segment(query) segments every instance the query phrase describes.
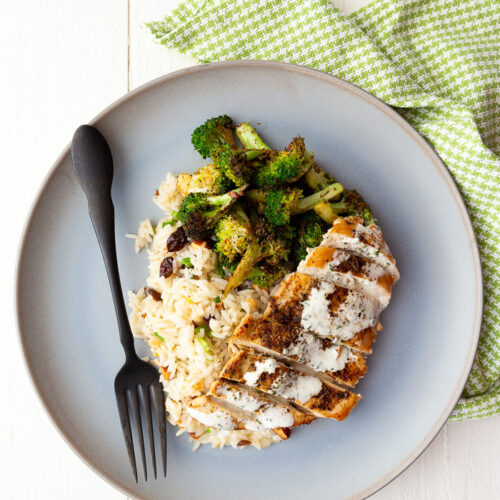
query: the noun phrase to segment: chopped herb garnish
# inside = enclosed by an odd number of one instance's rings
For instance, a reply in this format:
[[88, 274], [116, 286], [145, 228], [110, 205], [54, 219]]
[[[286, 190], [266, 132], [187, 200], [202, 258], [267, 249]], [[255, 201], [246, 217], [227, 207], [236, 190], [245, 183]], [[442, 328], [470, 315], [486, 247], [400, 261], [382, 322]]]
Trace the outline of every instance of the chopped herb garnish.
[[203, 337], [207, 332], [205, 331], [208, 330], [208, 326], [206, 325], [200, 325], [196, 327], [195, 330], [196, 335]]
[[206, 431], [207, 433], [211, 433], [210, 427], [209, 429], [207, 426]]
[[173, 226], [178, 220], [178, 212], [176, 211], [172, 211], [172, 218], [169, 220], [162, 223], [162, 228], [166, 227], [168, 225]]
[[192, 263], [190, 258], [188, 257], [181, 259], [182, 266], [183, 265], [187, 268], [192, 268], [194, 267]]
[[220, 303], [221, 301], [221, 300], [220, 296], [216, 296], [213, 300], [214, 303]]
[[197, 337], [197, 341], [199, 342], [202, 347], [204, 351], [208, 356], [210, 360], [212, 359], [213, 355], [213, 353], [209, 346], [207, 341], [203, 338], [199, 337]]
[[153, 332], [154, 337], [155, 336], [163, 342], [165, 342], [165, 339], [163, 337], [158, 334], [158, 332]]

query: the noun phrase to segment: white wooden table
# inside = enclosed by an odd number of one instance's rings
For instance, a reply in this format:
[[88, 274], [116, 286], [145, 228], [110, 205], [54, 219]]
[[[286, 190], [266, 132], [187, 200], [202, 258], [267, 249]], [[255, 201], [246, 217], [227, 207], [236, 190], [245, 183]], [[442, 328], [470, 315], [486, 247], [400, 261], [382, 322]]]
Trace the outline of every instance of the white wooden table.
[[[0, 499], [52, 499], [125, 498], [88, 469], [63, 441], [46, 416], [25, 373], [16, 334], [13, 298], [14, 271], [18, 241], [25, 218], [38, 188], [56, 157], [69, 141], [76, 127], [90, 119], [107, 105], [128, 91], [155, 77], [196, 63], [191, 59], [155, 44], [141, 25], [144, 21], [157, 19], [175, 5], [175, 0], [56, 0], [44, 1], [22, 0], [0, 0], [0, 153], [1, 163], [0, 186], [0, 211], [2, 219], [1, 270], [1, 332], [4, 357], [1, 364], [2, 388], [0, 420]], [[410, 468], [373, 498], [401, 500], [422, 499], [500, 499], [500, 417], [482, 421], [446, 425], [432, 444]], [[368, 0], [333, 0], [338, 7], [349, 13], [365, 4]]]

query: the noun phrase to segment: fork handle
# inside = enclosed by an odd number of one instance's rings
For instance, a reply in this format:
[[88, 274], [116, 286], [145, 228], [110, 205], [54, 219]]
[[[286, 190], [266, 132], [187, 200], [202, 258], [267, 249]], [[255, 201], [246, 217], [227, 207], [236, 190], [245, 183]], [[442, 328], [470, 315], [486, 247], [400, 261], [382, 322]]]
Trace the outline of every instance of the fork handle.
[[77, 178], [88, 200], [88, 210], [97, 238], [104, 261], [111, 290], [119, 328], [120, 340], [125, 352], [127, 360], [137, 357], [132, 334], [123, 297], [116, 253], [114, 207], [111, 196], [111, 189], [113, 177], [113, 161], [109, 145], [103, 136], [96, 128], [86, 125], [81, 125], [76, 131], [72, 140], [71, 150], [72, 160]]

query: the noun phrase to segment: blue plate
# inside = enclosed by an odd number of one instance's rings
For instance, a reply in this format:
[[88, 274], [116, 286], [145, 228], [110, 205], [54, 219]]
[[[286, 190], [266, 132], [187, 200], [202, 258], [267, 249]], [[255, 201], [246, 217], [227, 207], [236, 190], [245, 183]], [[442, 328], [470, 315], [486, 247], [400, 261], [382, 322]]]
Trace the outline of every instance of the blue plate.
[[175, 437], [175, 428], [168, 426], [168, 479], [134, 483], [123, 440], [113, 391], [113, 380], [123, 360], [106, 274], [86, 209], [86, 202], [73, 173], [68, 148], [61, 155], [40, 191], [27, 224], [19, 258], [18, 281], [18, 311], [21, 340], [33, 382], [48, 413], [71, 447], [97, 472], [128, 495], [143, 498], [202, 499], [327, 498], [332, 499], [361, 498], [382, 487], [408, 466], [427, 446], [445, 422], [461, 393], [473, 360], [481, 323], [482, 289], [478, 251], [468, 215], [453, 180], [430, 146], [394, 111], [364, 91], [324, 73], [284, 64], [257, 62], [230, 62], [189, 68], [146, 84], [109, 107], [93, 121], [109, 140], [115, 160], [116, 176], [113, 189], [117, 218], [118, 251], [124, 291], [143, 286], [147, 273], [146, 255], [135, 256], [133, 242], [121, 236], [135, 231], [141, 219], [161, 216], [150, 200], [166, 172], [190, 172], [202, 164], [190, 143], [191, 131], [208, 117], [224, 113], [257, 125], [268, 143], [282, 147], [295, 135], [301, 134], [320, 165], [346, 185], [358, 189], [374, 209], [403, 277], [395, 288], [391, 304], [381, 317], [384, 325], [368, 363], [369, 371], [358, 387], [364, 398], [346, 421], [340, 423], [321, 420], [294, 430], [291, 439], [261, 451], [203, 448], [193, 454], [187, 436]]

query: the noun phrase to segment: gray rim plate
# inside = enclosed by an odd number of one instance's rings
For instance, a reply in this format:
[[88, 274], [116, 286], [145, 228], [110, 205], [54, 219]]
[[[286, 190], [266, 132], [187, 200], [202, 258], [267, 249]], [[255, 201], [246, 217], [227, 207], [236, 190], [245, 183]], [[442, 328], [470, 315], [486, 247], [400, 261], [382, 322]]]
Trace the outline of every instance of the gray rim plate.
[[34, 386], [49, 416], [73, 450], [96, 472], [127, 495], [144, 498], [232, 498], [237, 490], [239, 498], [314, 497], [328, 492], [328, 498], [362, 498], [381, 488], [413, 462], [437, 434], [457, 402], [471, 368], [479, 335], [482, 307], [482, 285], [478, 251], [470, 220], [453, 180], [431, 147], [393, 110], [369, 94], [334, 77], [302, 67], [271, 62], [243, 61], [197, 66], [152, 81], [115, 102], [92, 121], [109, 140], [117, 169], [113, 192], [117, 214], [117, 243], [124, 290], [142, 287], [147, 274], [146, 255], [135, 256], [132, 243], [121, 236], [136, 229], [141, 219], [160, 216], [150, 197], [167, 172], [190, 171], [202, 164], [189, 143], [191, 129], [210, 116], [227, 112], [237, 120], [260, 122], [259, 129], [272, 145], [281, 146], [299, 132], [322, 165], [347, 186], [356, 187], [372, 205], [403, 276], [395, 288], [392, 302], [381, 318], [385, 327], [368, 362], [369, 372], [358, 388], [365, 397], [345, 423], [319, 422], [295, 430], [290, 440], [263, 450], [213, 450], [204, 447], [194, 454], [185, 436], [175, 438], [175, 429], [169, 425], [169, 474], [166, 480], [134, 483], [119, 426], [112, 387], [114, 377], [123, 360], [102, 262], [87, 214], [85, 200], [75, 180], [66, 147], [48, 175], [31, 210], [20, 247], [17, 280], [17, 310], [21, 344]]

